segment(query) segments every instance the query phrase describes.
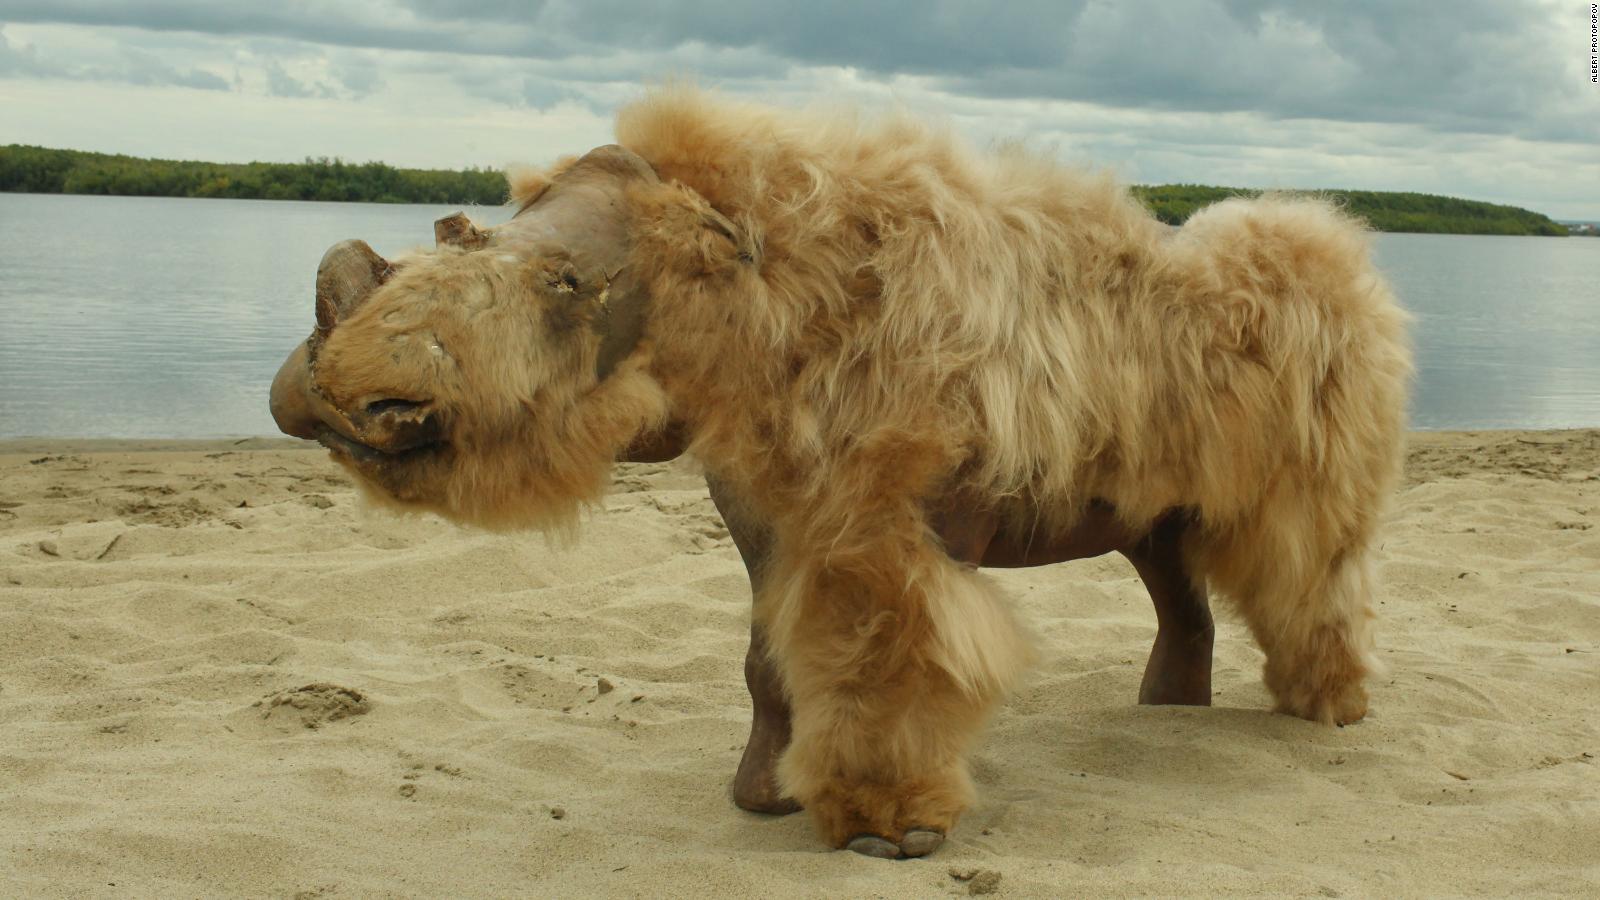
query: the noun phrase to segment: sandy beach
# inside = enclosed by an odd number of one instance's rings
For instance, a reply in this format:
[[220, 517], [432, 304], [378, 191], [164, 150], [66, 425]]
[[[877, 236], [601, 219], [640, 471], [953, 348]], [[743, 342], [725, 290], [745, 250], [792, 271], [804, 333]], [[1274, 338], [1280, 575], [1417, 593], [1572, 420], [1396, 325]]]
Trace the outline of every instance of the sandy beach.
[[1213, 708], [1148, 708], [1133, 703], [1156, 622], [1141, 584], [1119, 556], [996, 575], [1041, 640], [1043, 660], [994, 721], [973, 760], [981, 797], [935, 857], [894, 863], [824, 850], [804, 816], [768, 818], [736, 810], [727, 794], [750, 719], [741, 670], [749, 617], [749, 588], [736, 552], [694, 469], [682, 464], [625, 466], [575, 548], [554, 547], [537, 535], [493, 535], [364, 509], [347, 478], [320, 450], [282, 439], [199, 442], [8, 440], [0, 453], [0, 896], [257, 897], [967, 896], [1384, 896], [1600, 896], [1600, 431], [1416, 433], [1384, 546], [1379, 677], [1367, 720], [1340, 730], [1270, 714], [1253, 643], [1220, 602]]

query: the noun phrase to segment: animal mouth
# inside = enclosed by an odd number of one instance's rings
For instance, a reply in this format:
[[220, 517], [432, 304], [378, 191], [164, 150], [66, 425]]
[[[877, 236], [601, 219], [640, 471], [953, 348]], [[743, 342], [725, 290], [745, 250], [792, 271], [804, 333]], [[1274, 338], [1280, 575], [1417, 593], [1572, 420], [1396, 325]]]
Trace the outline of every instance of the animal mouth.
[[325, 424], [319, 424], [316, 429], [315, 439], [329, 450], [361, 463], [401, 463], [414, 461], [437, 453], [447, 446], [443, 439], [429, 438], [391, 448], [378, 447], [363, 443], [348, 436]]
[[367, 404], [365, 412], [370, 416], [376, 416], [386, 413], [411, 413], [422, 409], [426, 404], [417, 401], [391, 398], [387, 399], [377, 400]]

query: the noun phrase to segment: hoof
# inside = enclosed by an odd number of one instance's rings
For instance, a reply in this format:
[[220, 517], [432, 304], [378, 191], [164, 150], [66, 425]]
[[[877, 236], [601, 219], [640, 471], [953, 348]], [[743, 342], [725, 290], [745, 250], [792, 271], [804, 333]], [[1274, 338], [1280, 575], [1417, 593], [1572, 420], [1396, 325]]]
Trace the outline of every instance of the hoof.
[[1360, 721], [1366, 716], [1368, 705], [1367, 692], [1358, 683], [1337, 696], [1316, 696], [1279, 701], [1275, 708], [1275, 712], [1294, 716], [1325, 725], [1343, 727]]
[[877, 835], [859, 835], [849, 841], [845, 848], [861, 855], [884, 859], [917, 858], [929, 855], [941, 846], [945, 838], [941, 832], [927, 829], [910, 829], [898, 845]]
[[775, 774], [775, 753], [769, 750], [751, 750], [757, 746], [754, 739], [747, 749], [735, 777], [732, 787], [732, 799], [739, 808], [756, 813], [779, 816], [786, 815], [799, 811], [801, 807], [797, 801], [784, 795], [777, 785]]
[[888, 840], [874, 835], [860, 835], [850, 840], [846, 847], [850, 851], [866, 856], [885, 859], [899, 859], [902, 855], [901, 848]]
[[801, 805], [792, 799], [783, 797], [767, 798], [745, 798], [735, 797], [735, 804], [740, 808], [750, 812], [775, 816], [785, 816], [800, 811]]
[[928, 855], [938, 849], [946, 838], [941, 832], [925, 829], [909, 829], [900, 844], [901, 851], [908, 857], [920, 857]]
[[755, 813], [777, 816], [789, 815], [801, 809], [800, 803], [783, 795], [771, 786], [751, 785], [736, 783], [733, 789], [733, 798], [735, 805], [744, 810]]

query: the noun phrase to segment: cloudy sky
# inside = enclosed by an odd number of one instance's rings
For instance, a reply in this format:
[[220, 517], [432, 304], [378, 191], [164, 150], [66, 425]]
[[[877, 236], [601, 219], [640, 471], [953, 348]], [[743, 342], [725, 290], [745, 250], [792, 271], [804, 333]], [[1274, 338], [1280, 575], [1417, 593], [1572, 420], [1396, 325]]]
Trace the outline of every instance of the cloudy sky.
[[432, 167], [538, 162], [607, 141], [611, 112], [653, 79], [687, 76], [729, 92], [791, 105], [842, 100], [874, 108], [898, 106], [947, 120], [979, 142], [1021, 137], [1068, 160], [1110, 167], [1129, 181], [1424, 191], [1523, 205], [1560, 218], [1600, 219], [1600, 86], [1589, 81], [1590, 4], [1571, 0], [1458, 0], [1449, 3], [1370, 0], [1171, 0], [1163, 3], [1104, 0], [797, 0], [245, 0], [0, 0], [0, 141], [226, 162], [326, 156]]

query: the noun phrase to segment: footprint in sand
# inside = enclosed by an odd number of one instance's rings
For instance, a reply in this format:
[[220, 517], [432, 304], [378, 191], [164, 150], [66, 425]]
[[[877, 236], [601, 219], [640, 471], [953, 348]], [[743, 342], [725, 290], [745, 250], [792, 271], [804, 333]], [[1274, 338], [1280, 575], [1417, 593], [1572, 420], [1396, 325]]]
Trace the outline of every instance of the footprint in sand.
[[357, 690], [327, 683], [312, 683], [300, 687], [271, 694], [253, 703], [251, 709], [258, 711], [257, 718], [277, 729], [317, 729], [329, 723], [366, 714], [371, 708], [371, 701]]
[[189, 497], [175, 503], [153, 503], [144, 497], [116, 506], [116, 512], [127, 521], [138, 524], [151, 524], [167, 527], [183, 527], [211, 519], [213, 515], [198, 498]]

